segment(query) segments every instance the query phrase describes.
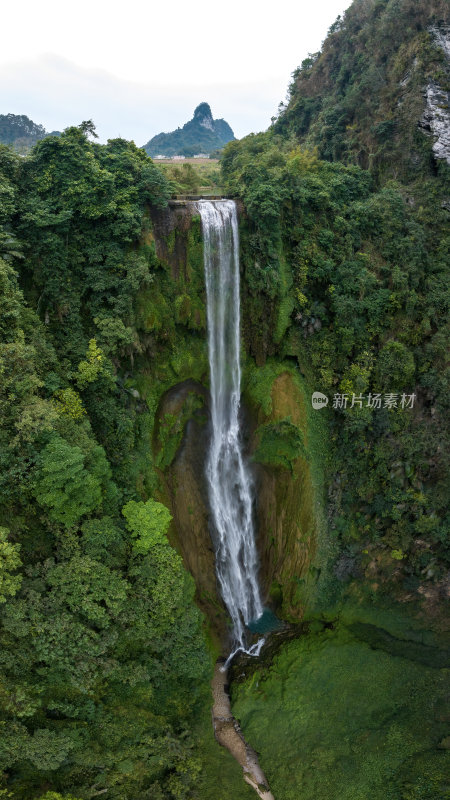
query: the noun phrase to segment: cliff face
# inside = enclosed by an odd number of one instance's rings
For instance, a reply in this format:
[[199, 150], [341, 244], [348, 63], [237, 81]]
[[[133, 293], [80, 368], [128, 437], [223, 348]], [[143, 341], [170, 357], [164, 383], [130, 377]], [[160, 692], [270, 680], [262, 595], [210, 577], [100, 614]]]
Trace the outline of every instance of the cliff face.
[[[271, 414], [267, 417], [258, 410], [258, 417], [262, 425], [275, 424], [287, 419], [300, 431], [305, 445], [304, 453], [294, 459], [290, 468], [271, 465], [267, 463], [261, 466], [257, 505], [257, 516], [262, 562], [262, 570], [265, 589], [283, 616], [293, 620], [301, 619], [308, 601], [308, 593], [314, 583], [315, 562], [320, 538], [318, 512], [320, 487], [314, 486], [311, 471], [308, 426], [304, 393], [290, 372], [282, 372], [274, 380], [270, 390], [272, 405]], [[256, 434], [254, 444], [254, 450], [258, 438]]]
[[434, 172], [433, 160], [449, 160], [449, 149], [445, 130], [448, 125], [449, 101], [449, 18], [448, 3], [440, 0], [355, 0], [343, 16], [334, 23], [320, 53], [312, 55], [294, 72], [287, 106], [281, 106], [281, 113], [275, 127], [279, 133], [293, 133], [303, 145], [317, 146], [322, 158], [356, 164], [371, 171], [380, 180], [391, 177], [410, 182]]
[[[440, 82], [435, 78], [430, 77], [425, 89], [424, 94], [426, 103], [422, 118], [419, 124], [423, 131], [431, 136], [433, 143], [432, 148], [435, 158], [445, 160], [450, 165], [450, 27], [434, 25], [429, 27], [429, 32], [435, 45], [442, 53], [443, 58]], [[409, 76], [403, 80], [408, 82]]]
[[[182, 556], [185, 565], [195, 580], [197, 602], [206, 615], [214, 631], [224, 635], [226, 620], [224, 607], [217, 589], [215, 573], [214, 552], [209, 531], [209, 513], [206, 484], [204, 473], [208, 441], [207, 410], [209, 397], [206, 387], [198, 382], [188, 380], [172, 387], [162, 397], [158, 410], [154, 443], [156, 447], [165, 421], [174, 420], [182, 430], [182, 437], [172, 463], [160, 466], [161, 498], [170, 509], [173, 517], [170, 536], [171, 542]], [[197, 408], [193, 414], [185, 414], [193, 398], [197, 399]]]
[[[174, 300], [167, 295], [161, 298], [161, 303], [167, 303], [167, 310], [155, 307], [155, 301], [140, 297], [141, 315], [148, 327], [149, 335], [162, 334], [163, 314], [189, 303], [194, 336], [199, 348], [192, 359], [192, 346], [181, 350], [181, 359], [177, 364], [178, 372], [159, 384], [159, 395], [154, 395], [154, 383], [145, 381], [145, 373], [158, 374], [158, 365], [150, 364], [147, 357], [142, 361], [140, 391], [155, 412], [151, 444], [158, 485], [158, 498], [170, 508], [173, 517], [170, 538], [193, 577], [197, 588], [197, 601], [211, 623], [213, 634], [223, 640], [227, 619], [217, 586], [204, 470], [209, 436], [209, 399], [201, 232], [194, 205], [173, 205], [168, 209], [153, 214], [146, 243], [153, 243], [162, 267], [170, 278]], [[314, 445], [315, 432], [311, 430], [305, 392], [298, 369], [280, 360], [258, 367], [250, 356], [245, 355], [243, 366], [243, 415], [248, 458], [254, 472], [256, 487], [255, 517], [261, 563], [261, 581], [266, 600], [286, 619], [299, 620], [314, 596], [323, 558], [323, 493], [317, 449]]]

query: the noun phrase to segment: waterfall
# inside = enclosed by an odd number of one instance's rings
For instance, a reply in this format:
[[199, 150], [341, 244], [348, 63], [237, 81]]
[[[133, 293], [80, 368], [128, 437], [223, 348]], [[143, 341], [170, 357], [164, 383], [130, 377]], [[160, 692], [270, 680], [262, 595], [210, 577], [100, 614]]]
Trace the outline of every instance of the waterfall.
[[252, 500], [253, 490], [252, 479], [243, 455], [239, 415], [240, 405], [240, 305], [239, 282], [239, 245], [236, 206], [232, 200], [207, 201], [201, 200], [196, 205], [201, 217], [204, 242], [204, 264], [206, 285], [212, 431], [206, 467], [206, 472], [213, 527], [212, 534], [216, 555], [216, 571], [221, 592], [232, 621], [232, 651], [227, 663], [238, 650], [257, 655], [264, 640], [248, 648], [246, 626], [264, 613], [257, 579], [258, 565], [253, 523]]

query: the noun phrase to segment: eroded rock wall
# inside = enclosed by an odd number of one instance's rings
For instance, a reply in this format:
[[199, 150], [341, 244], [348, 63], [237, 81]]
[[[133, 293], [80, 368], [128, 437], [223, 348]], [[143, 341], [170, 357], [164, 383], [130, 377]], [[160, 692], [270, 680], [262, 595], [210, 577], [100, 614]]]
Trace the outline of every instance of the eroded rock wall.
[[[432, 147], [435, 158], [446, 160], [450, 165], [450, 91], [435, 80], [430, 79], [424, 91], [425, 109], [421, 120], [419, 124], [423, 131], [433, 137]], [[447, 79], [447, 85], [450, 78], [450, 27], [444, 26], [432, 26], [430, 32], [436, 45], [443, 53], [443, 72]]]
[[[280, 361], [270, 381], [270, 410], [264, 408], [243, 388], [243, 417], [249, 459], [253, 464], [255, 479], [255, 517], [261, 566], [260, 579], [266, 601], [283, 617], [295, 621], [302, 619], [309, 592], [314, 592], [320, 536], [320, 489], [312, 478], [311, 460], [315, 457], [311, 449], [306, 397], [292, 369], [284, 369]], [[209, 438], [209, 395], [207, 370], [199, 371], [188, 366], [182, 372], [184, 379], [167, 386], [159, 399], [156, 411], [152, 442], [153, 455], [159, 476], [159, 498], [170, 508], [173, 518], [170, 537], [196, 583], [198, 604], [208, 617], [217, 640], [226, 641], [227, 618], [217, 586], [204, 467]], [[193, 238], [191, 229], [198, 224], [194, 205], [177, 205], [156, 214], [152, 220], [152, 234], [159, 259], [187, 297], [202, 298], [203, 266], [197, 236]], [[301, 452], [296, 450], [283, 461], [287, 435], [283, 427], [303, 441]], [[261, 455], [261, 432], [268, 435], [275, 454], [273, 462]]]

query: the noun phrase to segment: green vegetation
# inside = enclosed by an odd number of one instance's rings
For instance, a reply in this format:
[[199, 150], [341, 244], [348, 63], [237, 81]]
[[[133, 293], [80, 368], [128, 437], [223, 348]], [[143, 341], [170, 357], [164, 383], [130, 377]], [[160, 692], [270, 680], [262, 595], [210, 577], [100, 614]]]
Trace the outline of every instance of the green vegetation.
[[28, 152], [37, 142], [50, 135], [61, 135], [57, 131], [50, 133], [46, 132], [43, 126], [35, 123], [24, 115], [10, 114], [0, 114], [0, 144], [11, 145], [19, 153], [24, 154]]
[[257, 367], [252, 359], [248, 358], [246, 362], [243, 377], [243, 391], [247, 402], [256, 408], [260, 407], [265, 416], [269, 416], [273, 410], [272, 389], [274, 380], [286, 370], [289, 364], [273, 359], [268, 359], [263, 366]]
[[419, 124], [424, 110], [423, 89], [431, 81], [449, 90], [450, 78], [443, 51], [437, 44], [430, 28], [440, 26], [444, 32], [449, 21], [447, 0], [355, 0], [345, 13], [331, 27], [320, 53], [311, 54], [293, 73], [287, 105], [282, 104], [274, 129], [284, 137], [291, 136], [310, 149], [317, 146], [320, 158], [354, 164], [370, 170], [376, 181], [382, 183], [389, 177], [417, 183], [435, 174], [436, 166], [430, 152], [430, 143]]
[[[25, 158], [0, 144], [0, 796], [14, 800], [87, 800], [103, 794], [112, 800], [219, 800], [252, 796], [235, 761], [211, 739], [209, 678], [224, 614], [216, 601], [207, 519], [199, 486], [208, 364], [201, 222], [180, 205], [169, 214], [166, 207], [173, 192], [223, 191], [240, 199], [243, 391], [259, 487], [259, 541], [265, 585], [281, 618], [309, 620], [305, 636], [281, 649], [270, 667], [261, 666], [235, 691], [234, 706], [250, 743], [258, 749], [277, 800], [325, 797], [329, 800], [434, 800], [445, 796], [444, 767], [448, 738], [441, 709], [446, 656], [438, 639], [448, 563], [449, 377], [447, 360], [450, 240], [448, 230], [449, 169], [419, 125], [423, 112], [423, 87], [431, 80], [448, 87], [450, 73], [430, 26], [445, 27], [444, 0], [358, 0], [332, 28], [321, 53], [310, 56], [294, 74], [289, 103], [267, 132], [233, 142], [231, 129], [202, 103], [184, 128], [153, 142], [157, 154], [168, 137], [172, 152], [206, 152], [227, 142], [219, 174], [217, 164], [156, 165], [143, 150], [119, 138], [99, 146], [91, 120], [49, 137], [26, 118], [0, 118], [7, 144], [19, 147], [14, 125], [35, 144]], [[207, 577], [196, 588], [168, 537], [181, 548], [191, 569]], [[217, 628], [206, 633], [194, 599], [196, 591]], [[327, 408], [313, 411], [309, 399], [314, 390], [331, 398]], [[397, 601], [410, 604], [411, 616], [393, 616]], [[402, 394], [415, 396], [413, 408], [402, 408]], [[396, 395], [390, 404], [373, 402], [376, 395]]]
[[[268, 521], [262, 545], [271, 597], [279, 615], [291, 620], [308, 619], [301, 639], [282, 646], [273, 661], [236, 670], [232, 707], [247, 740], [255, 747], [275, 797], [288, 800], [325, 797], [329, 800], [434, 800], [448, 796], [448, 718], [442, 708], [450, 654], [443, 647], [443, 602], [448, 566], [448, 424], [449, 375], [444, 343], [448, 338], [449, 233], [448, 222], [449, 169], [444, 159], [436, 159], [420, 124], [424, 108], [422, 89], [431, 80], [448, 87], [450, 72], [430, 26], [445, 28], [447, 10], [439, 0], [413, 3], [408, 0], [357, 0], [332, 28], [321, 53], [310, 56], [295, 73], [289, 100], [268, 132], [228, 144], [221, 159], [225, 191], [242, 198], [243, 330], [248, 357], [244, 372], [244, 394], [257, 420], [255, 457], [269, 473], [262, 500]], [[307, 415], [295, 418], [286, 396], [294, 397], [299, 381], [308, 400]], [[326, 393], [329, 407], [314, 411], [308, 401], [313, 391]], [[321, 512], [321, 468], [325, 469], [326, 519]], [[402, 394], [414, 395], [414, 408], [402, 408]], [[396, 395], [394, 407], [382, 403], [385, 394]], [[380, 408], [366, 398], [381, 396]]]
[[187, 397], [180, 411], [176, 414], [165, 414], [163, 419], [160, 424], [158, 435], [160, 447], [156, 460], [158, 467], [165, 469], [171, 464], [180, 446], [187, 421], [192, 418], [196, 410], [203, 407], [203, 398], [191, 391]]
[[[204, 368], [204, 310], [200, 275], [192, 279], [193, 292], [186, 292], [186, 273], [201, 262], [200, 231], [186, 233], [187, 267], [177, 281], [156, 257], [148, 216], [165, 207], [172, 187], [141, 149], [120, 139], [101, 146], [90, 140], [92, 122], [38, 142], [28, 158], [18, 158], [10, 148], [0, 147], [1, 230], [0, 387], [0, 516], [0, 739], [1, 795], [15, 800], [87, 798], [104, 793], [119, 800], [191, 797], [201, 771], [205, 785], [217, 783], [205, 759], [211, 662], [202, 629], [202, 618], [193, 601], [194, 585], [166, 536], [171, 517], [168, 509], [149, 495], [158, 480], [151, 456], [153, 422], [159, 398], [167, 386]], [[194, 394], [179, 419], [163, 435], [162, 461], [173, 458], [185, 422], [200, 403]], [[232, 777], [234, 768], [225, 757], [221, 765]], [[187, 297], [189, 304], [176, 304], [177, 297]], [[163, 307], [154, 297], [165, 296]]]
[[[261, 368], [269, 356], [273, 363], [288, 357], [307, 378], [310, 392], [320, 390], [330, 397], [329, 409], [320, 412], [328, 423], [328, 481], [330, 488], [330, 529], [339, 542], [339, 550], [355, 563], [355, 573], [375, 562], [377, 579], [408, 591], [425, 579], [438, 583], [444, 577], [448, 558], [446, 482], [448, 478], [448, 449], [445, 445], [449, 390], [444, 343], [448, 334], [448, 212], [444, 206], [448, 168], [441, 163], [438, 175], [419, 184], [417, 202], [409, 202], [411, 188], [390, 180], [378, 188], [371, 173], [355, 166], [321, 160], [317, 152], [302, 148], [276, 126], [263, 134], [253, 135], [227, 146], [222, 161], [225, 188], [243, 199], [244, 207], [241, 228], [244, 274], [243, 297], [243, 330], [247, 349]], [[268, 404], [273, 370], [270, 366], [266, 388], [263, 374], [249, 378], [248, 389]], [[368, 395], [396, 393], [396, 407], [368, 407]], [[401, 408], [401, 394], [414, 395], [415, 409]], [[347, 407], [332, 409], [334, 395], [346, 395]], [[404, 554], [401, 560], [390, 556], [396, 550]]]
[[[433, 800], [447, 797], [449, 761], [446, 716], [443, 708], [447, 670], [441, 667], [449, 662], [449, 653], [420, 643], [420, 633], [410, 631], [411, 640], [399, 639], [382, 629], [362, 623], [345, 624], [345, 620], [330, 626], [316, 619], [310, 623], [310, 630], [298, 640], [284, 645], [270, 667], [257, 667], [245, 683], [235, 686], [233, 693], [233, 711], [241, 723], [244, 734], [260, 754], [260, 761], [275, 797], [281, 800], [315, 800], [319, 797], [335, 800]], [[411, 627], [411, 619], [396, 620], [404, 630]]]
[[193, 160], [193, 163], [182, 163], [179, 167], [175, 164], [160, 163], [155, 160], [155, 165], [161, 170], [165, 176], [171, 183], [175, 194], [220, 194], [220, 184], [221, 176], [219, 162], [209, 159], [206, 163], [203, 159]]
[[191, 157], [197, 154], [210, 154], [222, 149], [225, 144], [234, 139], [233, 131], [224, 119], [213, 120], [210, 106], [206, 103], [202, 103], [195, 109], [193, 118], [182, 127], [170, 133], [161, 133], [155, 136], [144, 146], [144, 150], [152, 157], [159, 155], [169, 156], [180, 155]]
[[305, 450], [301, 430], [288, 418], [272, 423], [267, 423], [258, 427], [256, 434], [258, 438], [258, 444], [253, 455], [253, 460], [258, 462], [275, 466], [280, 466], [289, 469], [292, 473], [293, 463], [300, 455], [305, 455]]

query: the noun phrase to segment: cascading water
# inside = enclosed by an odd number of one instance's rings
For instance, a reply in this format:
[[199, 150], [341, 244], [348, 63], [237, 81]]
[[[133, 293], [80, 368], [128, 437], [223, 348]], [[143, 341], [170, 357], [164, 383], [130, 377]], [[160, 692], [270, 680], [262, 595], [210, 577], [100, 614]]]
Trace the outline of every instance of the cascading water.
[[232, 621], [232, 649], [227, 664], [238, 650], [258, 655], [264, 639], [248, 648], [246, 625], [262, 617], [263, 609], [257, 577], [258, 563], [254, 533], [252, 507], [252, 480], [243, 456], [239, 416], [240, 400], [240, 306], [239, 283], [239, 245], [236, 206], [232, 200], [207, 201], [203, 200], [196, 204], [201, 217], [204, 242], [204, 263], [206, 283], [212, 431], [206, 467], [210, 505], [212, 513], [217, 575], [222, 595]]
[[239, 418], [240, 398], [240, 318], [238, 225], [235, 202], [228, 200], [214, 201], [199, 201], [196, 205], [201, 217], [204, 242], [204, 264], [206, 284], [212, 432], [206, 466], [206, 473], [213, 526], [212, 532], [216, 554], [216, 568], [219, 585], [232, 622], [232, 651], [223, 667], [217, 663], [212, 684], [214, 700], [212, 717], [216, 739], [229, 750], [243, 768], [244, 780], [252, 786], [261, 800], [274, 800], [256, 753], [245, 741], [232, 715], [226, 687], [228, 665], [238, 650], [258, 656], [264, 639], [249, 647], [247, 640], [247, 626], [264, 616], [257, 576], [258, 567], [252, 515], [252, 480], [243, 456]]

